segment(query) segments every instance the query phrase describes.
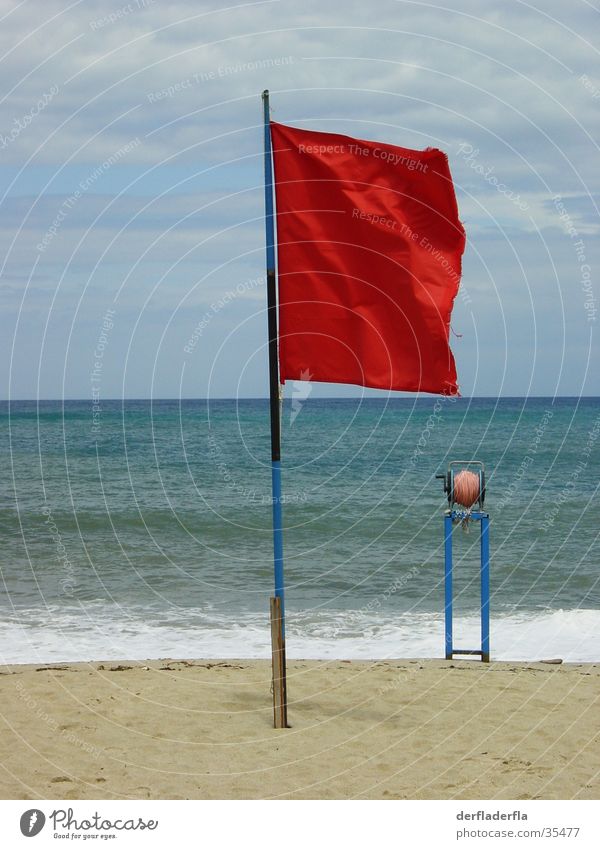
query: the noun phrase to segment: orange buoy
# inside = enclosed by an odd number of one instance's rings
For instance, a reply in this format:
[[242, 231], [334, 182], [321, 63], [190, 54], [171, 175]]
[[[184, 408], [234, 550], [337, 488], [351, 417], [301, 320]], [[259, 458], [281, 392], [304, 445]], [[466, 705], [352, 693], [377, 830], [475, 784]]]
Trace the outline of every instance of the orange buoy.
[[480, 494], [480, 479], [479, 475], [471, 471], [463, 469], [454, 475], [453, 484], [453, 490], [454, 502], [468, 509], [472, 508], [474, 504], [478, 501]]

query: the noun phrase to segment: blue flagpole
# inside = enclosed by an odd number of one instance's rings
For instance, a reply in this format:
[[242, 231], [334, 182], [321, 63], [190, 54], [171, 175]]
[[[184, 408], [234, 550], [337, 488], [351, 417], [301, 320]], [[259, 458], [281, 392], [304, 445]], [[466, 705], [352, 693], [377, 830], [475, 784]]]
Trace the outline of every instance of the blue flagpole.
[[[265, 220], [266, 236], [266, 264], [267, 286], [269, 376], [270, 392], [271, 453], [272, 465], [272, 500], [275, 598], [279, 600], [279, 665], [281, 681], [280, 707], [281, 711], [278, 717], [276, 708], [275, 719], [276, 727], [287, 727], [287, 707], [285, 653], [285, 628], [283, 538], [280, 426], [280, 418], [277, 307], [277, 296], [275, 254], [275, 236], [273, 198], [273, 179], [270, 122], [269, 93], [266, 89], [262, 95], [264, 119]], [[276, 695], [274, 686], [274, 700]]]

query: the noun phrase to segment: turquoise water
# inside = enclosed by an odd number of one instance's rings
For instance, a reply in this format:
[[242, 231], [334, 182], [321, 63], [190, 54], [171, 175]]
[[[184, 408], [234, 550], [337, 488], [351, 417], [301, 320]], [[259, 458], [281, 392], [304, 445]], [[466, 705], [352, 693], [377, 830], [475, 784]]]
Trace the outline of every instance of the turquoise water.
[[[600, 399], [372, 399], [322, 400], [298, 398], [284, 403], [282, 441], [287, 598], [292, 654], [327, 656], [439, 653], [443, 599], [443, 490], [435, 476], [453, 459], [482, 459], [487, 467], [492, 554], [492, 640], [501, 655], [539, 651], [541, 633], [548, 650], [580, 659], [600, 659], [600, 604], [598, 520], [600, 465]], [[7, 661], [172, 655], [254, 656], [269, 652], [265, 618], [272, 580], [268, 401], [261, 400], [102, 402], [95, 414], [90, 401], [4, 403], [0, 407], [2, 465], [1, 654]], [[456, 531], [456, 612], [465, 637], [476, 639], [478, 603], [478, 527]]]

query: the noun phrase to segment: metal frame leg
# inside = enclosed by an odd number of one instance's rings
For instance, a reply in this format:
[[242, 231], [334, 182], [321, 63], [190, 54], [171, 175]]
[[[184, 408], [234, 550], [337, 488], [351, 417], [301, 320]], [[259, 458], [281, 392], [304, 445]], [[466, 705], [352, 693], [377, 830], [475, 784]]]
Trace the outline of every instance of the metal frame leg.
[[445, 556], [445, 655], [446, 659], [452, 659], [453, 651], [452, 616], [452, 597], [453, 593], [452, 586], [452, 529], [453, 531], [452, 517], [448, 515], [444, 517], [444, 526], [445, 542], [444, 546]]
[[483, 662], [489, 662], [490, 658], [490, 635], [489, 630], [490, 608], [489, 532], [489, 517], [483, 516], [481, 519], [481, 654]]

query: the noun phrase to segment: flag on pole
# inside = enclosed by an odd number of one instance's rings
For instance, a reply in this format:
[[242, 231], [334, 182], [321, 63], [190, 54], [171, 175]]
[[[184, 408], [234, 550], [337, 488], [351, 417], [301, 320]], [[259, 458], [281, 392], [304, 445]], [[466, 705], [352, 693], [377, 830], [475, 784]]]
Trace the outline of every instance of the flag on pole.
[[438, 149], [412, 150], [341, 135], [303, 130], [271, 122], [276, 207], [279, 317], [279, 380], [303, 380], [308, 373], [313, 381], [355, 384], [387, 390], [417, 391], [455, 395], [458, 391], [455, 362], [448, 343], [453, 303], [459, 287], [465, 238], [446, 155]]

